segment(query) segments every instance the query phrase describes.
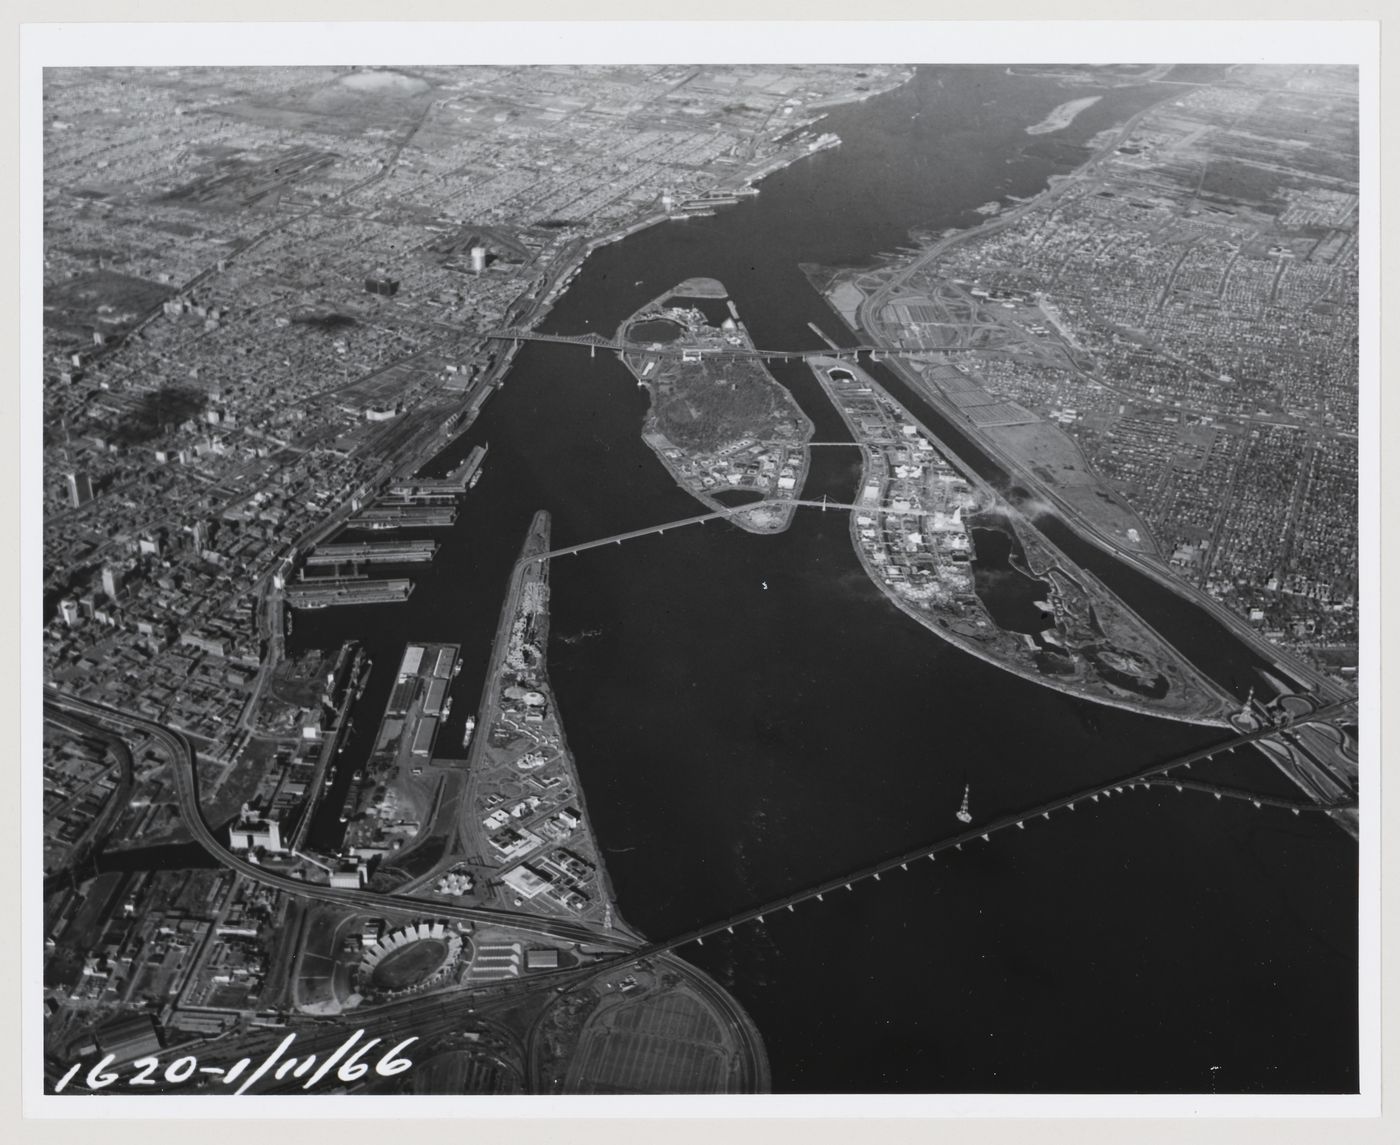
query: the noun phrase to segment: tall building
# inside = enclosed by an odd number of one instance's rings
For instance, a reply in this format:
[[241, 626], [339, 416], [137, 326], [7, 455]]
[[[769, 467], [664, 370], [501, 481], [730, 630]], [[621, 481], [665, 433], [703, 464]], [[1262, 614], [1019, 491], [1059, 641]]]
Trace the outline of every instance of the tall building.
[[121, 585], [119, 571], [110, 565], [104, 565], [101, 574], [103, 591], [107, 598], [112, 601], [117, 600]]
[[91, 481], [87, 474], [78, 471], [66, 474], [69, 501], [71, 506], [76, 508], [92, 500], [93, 494]]
[[472, 271], [476, 273], [480, 273], [486, 268], [487, 249], [482, 246], [473, 246], [470, 253]]

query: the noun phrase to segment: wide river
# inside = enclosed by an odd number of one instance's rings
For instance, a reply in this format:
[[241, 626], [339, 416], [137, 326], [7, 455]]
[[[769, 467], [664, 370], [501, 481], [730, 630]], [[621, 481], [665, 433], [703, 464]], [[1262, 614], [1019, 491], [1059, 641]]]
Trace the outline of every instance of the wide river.
[[[776, 1090], [794, 1092], [1343, 1092], [1356, 1089], [1356, 844], [1322, 817], [1156, 790], [1087, 805], [967, 850], [684, 951], [741, 999], [767, 1039]], [[553, 570], [552, 680], [623, 915], [656, 939], [952, 832], [965, 783], [979, 819], [1139, 768], [1221, 734], [1080, 701], [998, 670], [941, 641], [890, 605], [859, 568], [843, 513], [802, 510], [790, 532], [769, 538], [710, 523], [558, 560]], [[1086, 89], [988, 67], [927, 68], [900, 91], [834, 112], [823, 125], [846, 141], [763, 181], [761, 195], [709, 218], [667, 223], [595, 252], [548, 317], [547, 331], [611, 333], [625, 316], [685, 277], [710, 276], [725, 282], [758, 346], [818, 347], [808, 321], [848, 341], [799, 265], [865, 265], [919, 231], [975, 225], [977, 205], [1034, 194], [1084, 160], [1089, 137], [1181, 88]], [[368, 643], [376, 664], [346, 761], [363, 760], [405, 640], [459, 641], [465, 660], [439, 750], [451, 755], [478, 698], [504, 585], [534, 510], [549, 509], [558, 546], [696, 514], [698, 505], [676, 487], [639, 437], [647, 400], [620, 362], [566, 346], [528, 344], [468, 435], [438, 459], [443, 468], [488, 441], [485, 472], [407, 604], [298, 613], [292, 650], [353, 637]], [[1103, 556], [1093, 567], [1220, 683], [1243, 695], [1258, 660], [1207, 617]], [[803, 365], [773, 367], [815, 423], [817, 441], [848, 436]], [[849, 498], [857, 478], [855, 450], [816, 450], [806, 494]], [[1217, 773], [1266, 791], [1293, 791], [1257, 754]], [[1057, 104], [1103, 93], [1061, 133], [1026, 135]]]

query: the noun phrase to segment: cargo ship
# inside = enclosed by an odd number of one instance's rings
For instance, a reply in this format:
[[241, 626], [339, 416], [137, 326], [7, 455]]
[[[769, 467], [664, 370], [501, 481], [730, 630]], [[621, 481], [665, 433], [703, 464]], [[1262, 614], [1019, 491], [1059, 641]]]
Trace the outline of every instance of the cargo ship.
[[464, 748], [468, 746], [470, 742], [476, 725], [476, 721], [474, 716], [470, 716], [465, 720], [462, 742]]

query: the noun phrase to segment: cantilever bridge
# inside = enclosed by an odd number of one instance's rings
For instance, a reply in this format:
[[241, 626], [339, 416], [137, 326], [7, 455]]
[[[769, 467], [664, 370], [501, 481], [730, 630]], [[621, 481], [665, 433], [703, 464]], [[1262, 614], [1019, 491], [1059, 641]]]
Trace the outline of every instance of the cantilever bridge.
[[708, 346], [700, 347], [672, 344], [622, 342], [595, 334], [559, 335], [519, 329], [506, 329], [487, 332], [480, 337], [490, 340], [518, 343], [530, 341], [572, 345], [590, 349], [590, 355], [601, 349], [621, 353], [641, 353], [681, 358], [697, 354], [706, 359], [758, 358], [768, 362], [832, 358], [856, 362], [862, 354], [876, 362], [888, 357], [919, 357], [924, 355], [963, 352], [974, 349], [968, 345], [918, 349], [893, 349], [862, 344], [850, 347], [829, 347], [818, 350], [788, 350], [755, 348], [739, 346]]

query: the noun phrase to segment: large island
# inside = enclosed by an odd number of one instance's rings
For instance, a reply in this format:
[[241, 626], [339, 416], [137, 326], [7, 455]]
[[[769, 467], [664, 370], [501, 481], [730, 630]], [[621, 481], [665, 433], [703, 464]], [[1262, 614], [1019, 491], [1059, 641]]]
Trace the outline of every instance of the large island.
[[732, 516], [734, 523], [753, 533], [775, 533], [787, 529], [808, 468], [812, 425], [793, 399], [766, 369], [723, 286], [716, 279], [690, 278], [646, 305], [621, 324], [616, 341], [625, 347], [623, 360], [653, 401], [642, 436], [677, 482], [708, 507], [717, 511], [749, 503], [765, 502], [754, 510]]

